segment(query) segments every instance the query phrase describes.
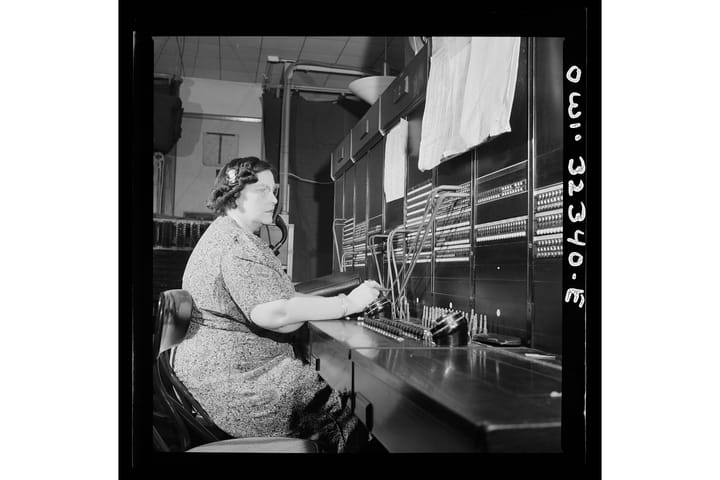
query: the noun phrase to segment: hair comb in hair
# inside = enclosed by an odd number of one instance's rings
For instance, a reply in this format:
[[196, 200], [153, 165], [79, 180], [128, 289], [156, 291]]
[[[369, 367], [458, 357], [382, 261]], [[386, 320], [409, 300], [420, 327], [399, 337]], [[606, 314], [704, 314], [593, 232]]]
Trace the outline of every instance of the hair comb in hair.
[[226, 179], [229, 186], [232, 187], [236, 186], [238, 182], [237, 175], [238, 177], [238, 171], [236, 167], [232, 167], [234, 168], [228, 168], [226, 171]]

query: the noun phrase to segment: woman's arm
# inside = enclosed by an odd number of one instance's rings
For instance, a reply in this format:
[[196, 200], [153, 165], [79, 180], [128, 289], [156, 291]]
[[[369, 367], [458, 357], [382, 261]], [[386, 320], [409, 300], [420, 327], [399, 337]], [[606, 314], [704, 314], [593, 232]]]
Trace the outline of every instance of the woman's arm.
[[294, 331], [306, 321], [331, 320], [360, 312], [378, 296], [380, 285], [373, 281], [366, 281], [346, 296], [342, 295], [331, 297], [324, 297], [312, 295], [299, 295], [286, 300], [282, 299], [260, 304], [254, 307], [250, 313], [251, 320], [256, 324], [266, 329], [284, 332]]
[[312, 295], [302, 295], [295, 292], [289, 281], [268, 265], [244, 258], [233, 251], [229, 251], [221, 261], [222, 280], [231, 296], [243, 313], [249, 317], [252, 322], [263, 328], [284, 333], [296, 330], [302, 326], [303, 322], [310, 320], [331, 320], [360, 312], [379, 295], [380, 285], [373, 281], [367, 281], [357, 287], [347, 296], [324, 297]]

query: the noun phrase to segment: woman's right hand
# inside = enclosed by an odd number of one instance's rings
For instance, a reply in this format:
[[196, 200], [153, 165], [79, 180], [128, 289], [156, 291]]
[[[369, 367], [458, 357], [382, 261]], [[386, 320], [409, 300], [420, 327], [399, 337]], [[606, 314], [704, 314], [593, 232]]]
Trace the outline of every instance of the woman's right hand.
[[367, 280], [351, 291], [346, 297], [349, 305], [347, 314], [352, 314], [361, 312], [379, 296], [381, 287], [375, 280]]

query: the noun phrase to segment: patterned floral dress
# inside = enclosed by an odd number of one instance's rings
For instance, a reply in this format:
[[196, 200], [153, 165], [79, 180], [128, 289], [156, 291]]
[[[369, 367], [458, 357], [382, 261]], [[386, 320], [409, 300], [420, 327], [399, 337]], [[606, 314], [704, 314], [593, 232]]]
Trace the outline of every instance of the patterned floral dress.
[[325, 452], [344, 452], [349, 436], [356, 430], [357, 422], [345, 395], [333, 390], [319, 377], [314, 369], [295, 356], [293, 345], [298, 333], [282, 334], [264, 329], [249, 321], [249, 314], [256, 305], [294, 296], [295, 290], [280, 262], [261, 239], [243, 229], [229, 216], [221, 216], [210, 225], [192, 252], [184, 273], [182, 288], [191, 294], [197, 307], [203, 310], [203, 323], [191, 323], [186, 339], [177, 347], [173, 366], [177, 375], [218, 426], [234, 437], [285, 436], [315, 439]]

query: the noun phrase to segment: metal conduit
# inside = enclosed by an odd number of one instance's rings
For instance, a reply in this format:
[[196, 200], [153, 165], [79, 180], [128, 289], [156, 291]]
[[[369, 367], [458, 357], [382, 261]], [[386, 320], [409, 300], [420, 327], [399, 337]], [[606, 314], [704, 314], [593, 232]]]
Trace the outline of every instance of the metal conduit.
[[290, 130], [290, 119], [291, 83], [293, 74], [297, 70], [344, 75], [359, 76], [373, 75], [373, 72], [369, 72], [358, 69], [346, 68], [342, 68], [315, 63], [297, 63], [289, 60], [277, 59], [271, 63], [281, 62], [284, 66], [283, 75], [283, 100], [281, 114], [281, 134], [280, 157], [279, 173], [280, 179], [280, 193], [282, 201], [280, 215], [289, 216], [289, 192], [288, 185]]

